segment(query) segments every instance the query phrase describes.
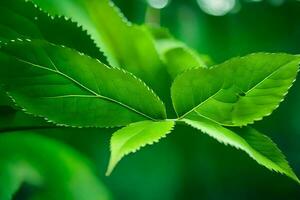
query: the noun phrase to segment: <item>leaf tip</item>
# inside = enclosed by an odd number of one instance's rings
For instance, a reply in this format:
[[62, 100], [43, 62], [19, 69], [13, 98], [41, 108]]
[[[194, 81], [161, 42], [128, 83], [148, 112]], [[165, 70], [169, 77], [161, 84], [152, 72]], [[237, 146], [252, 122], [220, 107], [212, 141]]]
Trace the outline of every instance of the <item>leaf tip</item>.
[[288, 174], [288, 176], [292, 179], [297, 182], [298, 185], [300, 185], [300, 181], [296, 174], [293, 172], [291, 173], [293, 174]]

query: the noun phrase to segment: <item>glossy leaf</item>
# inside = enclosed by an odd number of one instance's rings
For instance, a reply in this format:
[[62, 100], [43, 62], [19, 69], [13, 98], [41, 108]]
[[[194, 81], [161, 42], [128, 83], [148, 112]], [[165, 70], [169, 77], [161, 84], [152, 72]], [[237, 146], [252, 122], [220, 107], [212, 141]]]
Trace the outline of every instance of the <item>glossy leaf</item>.
[[[97, 199], [101, 200], [110, 199], [110, 196], [102, 184], [97, 180], [96, 176], [89, 166], [87, 161], [78, 154], [66, 146], [57, 142], [35, 134], [31, 131], [26, 131], [22, 132], [12, 132], [0, 135], [0, 200], [10, 200], [22, 185], [27, 184], [37, 189], [32, 192], [30, 199], [57, 200], [83, 200], [81, 199], [92, 200]], [[27, 198], [23, 196], [21, 198]]]
[[109, 0], [62, 0], [31, 0], [39, 6], [53, 15], [57, 14], [69, 17], [81, 24], [91, 35], [97, 44], [104, 50], [109, 62], [113, 66], [123, 68], [140, 78], [155, 91], [166, 103], [168, 105], [170, 101], [169, 96], [169, 89], [171, 82], [164, 65], [162, 64], [156, 51], [154, 43], [150, 33], [145, 28], [129, 23], [114, 4]]
[[195, 128], [200, 130], [205, 133], [217, 140], [221, 143], [228, 144], [236, 148], [245, 151], [252, 158], [262, 165], [269, 169], [286, 175], [300, 183], [299, 179], [297, 177], [289, 165], [284, 156], [273, 141], [271, 139], [252, 128], [248, 127], [240, 128], [236, 128], [231, 130], [223, 127], [216, 123], [210, 120], [203, 118], [196, 117], [198, 118], [194, 119], [183, 119], [184, 122]]
[[228, 126], [242, 126], [253, 122], [272, 113], [273, 110], [277, 108], [280, 102], [281, 102], [294, 81], [299, 68], [300, 57], [286, 54], [276, 54], [258, 53], [242, 57], [233, 59], [209, 69], [201, 68], [189, 71], [179, 76], [174, 82], [172, 88], [172, 97], [174, 106], [179, 118], [188, 118], [192, 116], [206, 117], [220, 124]]
[[158, 122], [148, 121], [143, 121], [141, 122], [133, 123], [119, 130], [114, 133], [111, 139], [111, 155], [108, 168], [106, 174], [109, 175], [117, 164], [125, 155], [138, 151], [142, 147], [148, 144], [153, 144], [154, 142], [158, 142], [160, 138], [166, 137], [167, 134], [171, 132], [174, 126], [174, 121], [162, 121]]
[[106, 60], [86, 31], [85, 31], [75, 23], [64, 17], [52, 17], [38, 8], [31, 2], [23, 0], [4, 0], [0, 2], [0, 42], [5, 43], [11, 40], [31, 38], [29, 39], [43, 39], [55, 44], [64, 45], [99, 59], [103, 62], [106, 62]]
[[140, 80], [126, 72], [116, 68], [110, 68], [99, 62], [98, 61], [67, 48], [58, 46], [42, 41], [26, 41], [24, 42], [15, 42], [5, 46], [0, 49], [0, 61], [3, 67], [0, 70], [0, 81], [7, 86], [9, 93], [19, 106], [23, 108], [29, 113], [47, 118], [51, 121], [61, 125], [91, 127], [106, 127], [127, 125], [132, 122], [141, 121], [147, 119], [163, 119], [166, 117], [164, 105], [152, 91]]
[[[86, 32], [75, 23], [64, 17], [52, 17], [35, 6], [32, 2], [21, 0], [11, 0], [9, 1], [0, 1], [0, 43], [5, 44], [11, 40], [15, 40], [23, 38], [33, 38], [44, 39], [56, 44], [64, 45], [98, 58], [105, 62], [107, 61]], [[0, 85], [0, 131], [7, 131], [27, 129], [33, 129], [51, 126], [45, 120], [25, 114], [20, 111], [6, 94]], [[6, 106], [14, 108], [12, 109]]]

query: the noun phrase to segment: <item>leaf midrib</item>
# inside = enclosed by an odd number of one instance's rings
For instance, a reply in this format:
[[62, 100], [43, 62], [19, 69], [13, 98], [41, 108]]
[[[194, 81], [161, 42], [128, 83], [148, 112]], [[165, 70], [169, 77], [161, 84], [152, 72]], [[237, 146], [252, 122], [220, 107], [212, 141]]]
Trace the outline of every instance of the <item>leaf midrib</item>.
[[[48, 57], [51, 61], [56, 70], [51, 69], [28, 61], [22, 59], [15, 56], [12, 56], [19, 61], [30, 65], [44, 70], [50, 71], [57, 74], [62, 76], [66, 78], [72, 82], [76, 84], [88, 92], [92, 94], [90, 97], [97, 97], [111, 102], [116, 103], [136, 113], [153, 121], [157, 121], [157, 120], [142, 112], [141, 112], [130, 106], [117, 100], [101, 95], [87, 87], [82, 84], [71, 77], [59, 71], [50, 58], [51, 57]], [[45, 97], [48, 98], [52, 98], [50, 97]], [[85, 95], [80, 95], [83, 96]], [[63, 97], [65, 96], [60, 96]], [[75, 94], [74, 96], [76, 96]], [[79, 94], [78, 96], [80, 96]], [[88, 96], [87, 94], [86, 96]]]
[[[118, 154], [124, 151], [126, 146], [129, 141], [131, 141], [138, 136], [147, 129], [149, 124], [145, 125], [144, 126], [141, 130], [138, 131], [133, 135], [126, 139], [127, 140], [123, 142], [120, 146], [117, 152], [118, 152]], [[127, 152], [125, 152], [125, 155], [129, 153]]]
[[219, 93], [223, 88], [223, 85], [219, 90], [214, 93], [214, 94], [207, 98], [199, 104], [184, 114], [178, 118], [178, 120], [182, 119], [189, 114], [194, 111], [206, 102], [208, 101]]
[[260, 85], [265, 81], [267, 80], [276, 73], [284, 67], [289, 64], [293, 62], [294, 62], [294, 60], [290, 60], [284, 64], [281, 64], [276, 70], [272, 72], [262, 80], [260, 81], [252, 87], [248, 89], [249, 90], [245, 92], [246, 95], [256, 88]]

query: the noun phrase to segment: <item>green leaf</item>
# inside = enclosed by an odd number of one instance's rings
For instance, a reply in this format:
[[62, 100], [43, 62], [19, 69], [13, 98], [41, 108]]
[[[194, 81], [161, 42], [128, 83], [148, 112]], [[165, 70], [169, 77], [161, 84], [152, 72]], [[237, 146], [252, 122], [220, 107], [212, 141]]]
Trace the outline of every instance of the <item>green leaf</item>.
[[167, 134], [171, 132], [174, 126], [175, 122], [173, 121], [162, 121], [158, 122], [148, 121], [143, 121], [141, 122], [133, 123], [119, 130], [114, 133], [111, 139], [111, 155], [108, 167], [106, 174], [109, 175], [118, 163], [124, 156], [137, 151], [142, 147], [148, 144], [153, 144], [154, 142], [158, 142], [160, 138], [166, 137]]
[[189, 48], [184, 44], [180, 42], [173, 39], [164, 39], [162, 40], [158, 40], [156, 41], [156, 45], [162, 60], [164, 61], [167, 67], [167, 69], [172, 78], [173, 79], [174, 79], [180, 74], [188, 70], [198, 68], [206, 68], [206, 64], [205, 63], [198, 54], [197, 52]]
[[[44, 39], [52, 43], [63, 45], [67, 46], [97, 58], [104, 62], [107, 62], [103, 55], [96, 46], [96, 45], [89, 35], [76, 23], [72, 22], [71, 20], [64, 17], [52, 17], [35, 6], [32, 2], [21, 0], [11, 0], [9, 1], [0, 1], [0, 43], [4, 44], [12, 40], [28, 38], [35, 39]], [[50, 124], [45, 122], [45, 120], [22, 113], [7, 95], [5, 90], [0, 85], [0, 131], [6, 131], [28, 129], [33, 129], [50, 126]], [[14, 108], [12, 109], [6, 106]]]
[[33, 193], [30, 199], [57, 200], [83, 200], [81, 199], [90, 200], [98, 199], [101, 200], [110, 199], [110, 196], [104, 186], [100, 183], [95, 174], [91, 169], [88, 162], [77, 153], [68, 147], [64, 145], [41, 136], [35, 135], [33, 131], [13, 132], [0, 135], [0, 200], [10, 200], [22, 185], [26, 184], [34, 187]]
[[289, 165], [282, 153], [271, 139], [252, 128], [248, 127], [229, 129], [225, 128], [218, 124], [210, 120], [205, 118], [201, 118], [197, 117], [196, 119], [183, 119], [183, 121], [193, 127], [198, 129], [212, 137], [222, 143], [226, 145], [228, 144], [236, 148], [245, 151], [252, 158], [262, 165], [269, 169], [286, 175], [299, 183], [299, 180]]
[[2, 47], [0, 50], [0, 60], [2, 67], [0, 70], [0, 82], [5, 84], [9, 93], [19, 106], [23, 108], [29, 113], [47, 118], [51, 121], [61, 125], [77, 126], [81, 127], [106, 127], [126, 125], [130, 123], [149, 119], [153, 120], [158, 119], [164, 119], [166, 116], [164, 105], [154, 93], [141, 81], [132, 75], [126, 72], [116, 68], [110, 68], [103, 64], [93, 59], [68, 48], [58, 46], [42, 41], [28, 41], [20, 42], [18, 41]]
[[80, 27], [69, 19], [62, 17], [51, 17], [46, 13], [42, 11], [31, 2], [23, 0], [5, 0], [0, 2], [0, 42], [5, 43], [11, 40], [22, 39], [43, 39], [55, 44], [64, 45], [99, 59], [103, 62], [107, 62], [103, 55], [96, 46], [94, 42], [88, 34]]
[[280, 102], [281, 102], [294, 81], [299, 68], [300, 57], [286, 54], [279, 54], [258, 53], [242, 57], [232, 59], [224, 63], [208, 69], [202, 68], [191, 70], [177, 77], [174, 82], [171, 90], [174, 108], [180, 118], [199, 117], [206, 117], [222, 125], [231, 126], [242, 126], [253, 122], [272, 113], [273, 110], [277, 108]]
[[125, 18], [110, 0], [55, 0], [31, 0], [39, 6], [53, 15], [57, 14], [69, 17], [81, 24], [91, 35], [99, 47], [103, 49], [108, 59], [109, 63], [113, 66], [123, 68], [140, 78], [156, 92], [166, 103], [167, 107], [171, 107], [171, 101], [169, 97], [169, 90], [171, 83], [169, 76], [156, 51], [154, 43], [150, 33], [143, 27], [137, 26], [130, 23]]
[[183, 43], [177, 40], [169, 33], [168, 29], [151, 25], [147, 25], [146, 27], [155, 39], [155, 44], [160, 57], [165, 64], [170, 75], [173, 80], [180, 74], [188, 70], [197, 68], [202, 67], [206, 68], [207, 64], [211, 64], [211, 60], [207, 56], [198, 54], [199, 53], [190, 48]]

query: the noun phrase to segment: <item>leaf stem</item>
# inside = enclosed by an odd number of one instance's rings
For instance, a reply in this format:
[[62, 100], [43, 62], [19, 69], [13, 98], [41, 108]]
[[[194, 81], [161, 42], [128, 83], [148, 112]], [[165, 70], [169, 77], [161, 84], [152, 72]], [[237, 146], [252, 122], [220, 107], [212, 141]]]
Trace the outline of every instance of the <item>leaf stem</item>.
[[150, 6], [148, 6], [146, 12], [145, 19], [145, 23], [148, 24], [159, 26], [160, 26], [160, 10], [158, 9], [156, 9]]

